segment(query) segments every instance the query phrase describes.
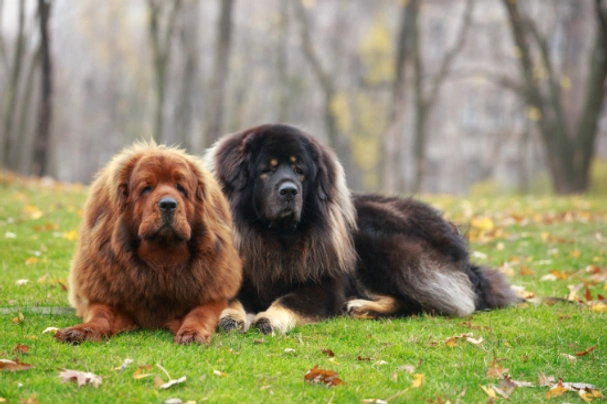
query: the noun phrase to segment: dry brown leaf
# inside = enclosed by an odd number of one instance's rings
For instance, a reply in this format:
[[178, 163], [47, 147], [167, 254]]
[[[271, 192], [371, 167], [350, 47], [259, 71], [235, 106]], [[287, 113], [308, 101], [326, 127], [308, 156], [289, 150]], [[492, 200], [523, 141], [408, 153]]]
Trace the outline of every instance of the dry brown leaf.
[[415, 370], [415, 366], [411, 365], [403, 365], [398, 367], [397, 366], [397, 370], [404, 371], [410, 374], [413, 374]]
[[20, 362], [18, 359], [13, 360], [15, 361], [4, 359], [0, 359], [0, 370], [5, 371], [11, 371], [11, 372], [27, 370], [33, 368], [34, 366]]
[[18, 343], [14, 348], [13, 350], [21, 354], [26, 354], [28, 353], [30, 348], [29, 346]]
[[482, 336], [476, 339], [470, 337], [466, 338], [466, 341], [472, 344], [477, 345], [481, 344], [483, 342], [483, 338]]
[[541, 371], [538, 375], [538, 385], [541, 387], [548, 387], [553, 385], [555, 380], [554, 376], [547, 376], [542, 372]]
[[357, 358], [357, 360], [362, 361], [371, 361], [371, 358], [365, 357], [361, 357], [360, 354]]
[[587, 302], [588, 301], [592, 301], [592, 295], [587, 285], [585, 287], [585, 292], [584, 296]]
[[160, 386], [164, 385], [164, 381], [157, 375], [156, 375], [153, 383], [155, 388], [159, 388]]
[[304, 376], [304, 380], [309, 383], [321, 383], [328, 387], [344, 384], [342, 380], [337, 377], [338, 373], [334, 371], [328, 370], [319, 369], [317, 364], [313, 369], [308, 370]]
[[90, 372], [85, 372], [67, 369], [61, 369], [63, 370], [59, 373], [59, 377], [62, 378], [62, 382], [65, 383], [69, 381], [76, 381], [79, 387], [81, 387], [86, 384], [90, 384], [97, 388], [101, 385], [102, 381], [101, 377]]
[[446, 338], [445, 343], [447, 346], [451, 347], [455, 347], [457, 344], [457, 340], [464, 338], [473, 337], [473, 333], [466, 333], [458, 335], [457, 335]]
[[505, 373], [509, 370], [508, 368], [504, 368], [496, 363], [496, 358], [494, 358], [492, 363], [486, 374], [487, 377], [498, 378], [503, 378]]
[[24, 317], [23, 313], [19, 312], [17, 316], [11, 319], [11, 321], [15, 324], [19, 324], [23, 322], [24, 321]]
[[148, 371], [152, 369], [152, 365], [142, 365], [144, 366], [139, 366], [133, 373], [132, 378], [136, 380], [137, 380], [152, 376], [154, 374], [148, 373], [141, 373], [144, 371]]
[[329, 357], [334, 357], [335, 355], [335, 353], [330, 349], [324, 349], [323, 348], [322, 353]]
[[597, 346], [596, 345], [588, 348], [584, 351], [580, 352], [576, 352], [576, 356], [581, 357], [581, 356], [585, 356], [589, 354], [596, 349]]
[[569, 391], [562, 383], [560, 380], [556, 385], [555, 385], [546, 393], [545, 397], [549, 399], [563, 395], [565, 392]]

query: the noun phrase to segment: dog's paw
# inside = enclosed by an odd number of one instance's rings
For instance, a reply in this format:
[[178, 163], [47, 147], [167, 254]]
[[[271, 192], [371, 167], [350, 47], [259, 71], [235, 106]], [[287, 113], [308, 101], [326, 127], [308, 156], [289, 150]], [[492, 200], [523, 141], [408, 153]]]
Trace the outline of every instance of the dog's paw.
[[365, 319], [370, 318], [376, 318], [375, 313], [371, 312], [369, 309], [367, 300], [359, 299], [354, 299], [346, 302], [344, 309], [345, 314], [352, 317]]
[[195, 343], [201, 345], [205, 345], [210, 343], [211, 339], [212, 332], [204, 330], [186, 329], [182, 329], [175, 335], [174, 339], [174, 343], [184, 345], [189, 345]]
[[270, 319], [265, 317], [259, 317], [254, 321], [253, 325], [258, 329], [264, 334], [274, 334], [275, 328], [272, 324]]
[[229, 315], [220, 318], [219, 322], [219, 326], [220, 330], [227, 332], [235, 331], [244, 332], [245, 330], [245, 322]]
[[62, 329], [56, 332], [54, 336], [58, 341], [75, 345], [79, 344], [85, 341], [91, 341], [98, 342], [102, 340], [106, 336], [99, 330], [95, 327], [89, 326], [83, 324], [79, 325]]

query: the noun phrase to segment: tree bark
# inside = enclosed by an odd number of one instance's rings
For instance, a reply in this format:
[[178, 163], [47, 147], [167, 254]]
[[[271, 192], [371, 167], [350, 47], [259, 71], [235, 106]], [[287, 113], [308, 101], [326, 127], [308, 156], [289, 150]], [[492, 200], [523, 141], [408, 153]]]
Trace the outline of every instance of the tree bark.
[[232, 17], [235, 0], [219, 0], [221, 9], [219, 21], [217, 27], [216, 40], [213, 75], [211, 81], [209, 93], [208, 113], [207, 117], [208, 125], [205, 136], [205, 143], [207, 147], [211, 146], [223, 133], [224, 107], [229, 68], [229, 59], [231, 47], [233, 26]]
[[414, 71], [414, 93], [416, 112], [416, 116], [414, 132], [414, 142], [413, 146], [415, 169], [413, 192], [420, 193], [423, 187], [423, 183], [426, 173], [426, 164], [427, 132], [428, 120], [443, 85], [451, 70], [454, 60], [464, 47], [471, 22], [475, 0], [467, 0], [465, 6], [461, 24], [454, 44], [447, 52], [441, 61], [438, 71], [432, 80], [427, 95], [424, 90], [424, 69], [420, 46], [420, 38], [418, 26], [418, 14], [417, 9], [414, 16], [415, 20], [412, 31], [412, 51]]
[[[581, 115], [575, 127], [575, 133], [570, 132], [563, 106], [562, 97], [556, 77], [546, 39], [540, 34], [532, 21], [521, 14], [517, 3], [506, 0], [502, 0], [507, 12], [514, 42], [520, 52], [519, 62], [524, 85], [522, 95], [530, 108], [535, 108], [536, 124], [544, 146], [554, 189], [557, 194], [583, 193], [588, 187], [589, 168], [594, 154], [594, 145], [597, 133], [598, 122], [605, 96], [607, 72], [607, 13], [602, 0], [595, 0], [595, 13], [597, 25], [585, 88], [585, 95]], [[530, 43], [531, 38], [539, 50], [541, 67], [548, 73], [548, 88], [544, 95], [540, 84], [534, 80], [533, 71], [538, 67], [533, 63], [532, 50]]]
[[411, 52], [412, 42], [412, 32], [419, 6], [420, 0], [412, 0], [407, 2], [400, 2], [400, 15], [396, 49], [395, 78], [393, 83], [391, 101], [387, 124], [387, 129], [382, 141], [383, 160], [380, 166], [382, 188], [385, 193], [392, 194], [404, 191], [405, 183], [401, 161], [403, 157], [403, 126], [406, 110], [406, 91], [405, 80], [407, 63]]
[[[177, 17], [181, 8], [182, 0], [174, 0], [170, 3], [172, 7], [170, 11], [166, 11], [168, 2], [156, 0], [148, 0], [149, 16], [149, 26], [148, 26], [152, 47], [155, 89], [155, 104], [156, 106], [154, 116], [153, 139], [160, 143], [163, 139], [164, 121], [164, 111], [166, 87], [167, 70], [168, 66], [173, 34], [175, 27]], [[160, 26], [161, 14], [169, 13], [167, 17], [166, 27], [163, 33]]]
[[10, 157], [13, 151], [13, 123], [17, 102], [18, 89], [21, 75], [23, 56], [25, 48], [24, 22], [25, 20], [25, 0], [20, 0], [18, 11], [18, 28], [14, 54], [11, 67], [10, 80], [4, 96], [4, 132], [2, 142], [2, 152], [0, 156], [2, 160], [0, 164], [5, 166], [9, 165]]
[[52, 75], [52, 62], [50, 51], [51, 41], [48, 28], [49, 24], [51, 8], [51, 4], [50, 0], [38, 0], [39, 23], [41, 39], [41, 54], [42, 58], [41, 71], [41, 92], [38, 128], [34, 141], [33, 160], [33, 175], [38, 176], [42, 176], [47, 175], [48, 167], [48, 159], [50, 142], [52, 118], [52, 92], [53, 88]]

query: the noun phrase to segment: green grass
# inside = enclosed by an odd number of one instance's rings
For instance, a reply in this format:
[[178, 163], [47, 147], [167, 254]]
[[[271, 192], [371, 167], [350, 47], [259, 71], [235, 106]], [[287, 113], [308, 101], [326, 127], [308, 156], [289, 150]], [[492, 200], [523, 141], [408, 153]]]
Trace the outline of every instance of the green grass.
[[[20, 372], [0, 372], [0, 397], [14, 403], [34, 397], [41, 402], [146, 402], [161, 403], [170, 398], [200, 402], [281, 402], [354, 403], [364, 399], [396, 397], [389, 402], [438, 402], [486, 402], [488, 398], [480, 387], [500, 382], [485, 375], [495, 357], [514, 379], [536, 382], [540, 372], [568, 381], [592, 383], [604, 392], [607, 385], [607, 313], [591, 311], [585, 304], [564, 303], [534, 305], [529, 303], [503, 310], [475, 314], [471, 320], [427, 316], [377, 321], [342, 318], [297, 328], [286, 336], [264, 337], [254, 331], [244, 334], [216, 334], [210, 346], [175, 346], [168, 331], [143, 331], [120, 335], [104, 342], [71, 346], [57, 343], [50, 334], [41, 334], [45, 328], [70, 326], [80, 322], [75, 315], [44, 315], [36, 306], [67, 306], [66, 280], [75, 244], [73, 237], [86, 191], [81, 188], [4, 177], [0, 184], [0, 359], [16, 359], [36, 367]], [[607, 295], [605, 280], [593, 285], [586, 267], [599, 271], [607, 271], [607, 204], [599, 199], [507, 197], [470, 200], [444, 196], [427, 199], [446, 212], [448, 217], [467, 231], [478, 263], [500, 268], [509, 273], [511, 282], [541, 296], [568, 297], [568, 285], [587, 284], [594, 300], [598, 294]], [[154, 388], [153, 377], [135, 380], [132, 376], [138, 365], [155, 365], [149, 372], [168, 379], [156, 364], [160, 364], [176, 379], [185, 375], [188, 380], [165, 391]], [[304, 374], [315, 365], [338, 372], [345, 385], [330, 388], [304, 383]], [[60, 383], [59, 367], [92, 372], [104, 378], [99, 389], [87, 385], [80, 388], [74, 383]], [[545, 402], [546, 387], [520, 388], [513, 392], [510, 401], [518, 403]], [[470, 332], [484, 341], [478, 346], [460, 340], [454, 348], [444, 344], [447, 337]], [[415, 376], [398, 368], [403, 365], [414, 365], [416, 374], [423, 374], [425, 382], [420, 388], [410, 388]], [[596, 345], [595, 351], [572, 362], [561, 354], [574, 354]], [[569, 392], [551, 402], [583, 402], [576, 394]], [[540, 281], [550, 270], [567, 279]], [[30, 347], [28, 354], [17, 354], [13, 349], [19, 343]], [[127, 357], [135, 360], [124, 372], [116, 371]], [[336, 357], [328, 358], [321, 350], [331, 349]], [[14, 323], [20, 311], [25, 320]], [[583, 287], [577, 295], [585, 301]], [[19, 287], [17, 280], [29, 280]]]

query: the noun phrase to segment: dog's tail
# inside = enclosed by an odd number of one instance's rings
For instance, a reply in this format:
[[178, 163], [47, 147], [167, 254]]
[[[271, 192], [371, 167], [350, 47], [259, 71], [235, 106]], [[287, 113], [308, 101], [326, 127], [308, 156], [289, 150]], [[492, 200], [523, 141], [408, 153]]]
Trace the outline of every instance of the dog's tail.
[[506, 307], [521, 301], [506, 279], [504, 275], [495, 270], [470, 264], [470, 277], [478, 298], [476, 305], [476, 311]]

